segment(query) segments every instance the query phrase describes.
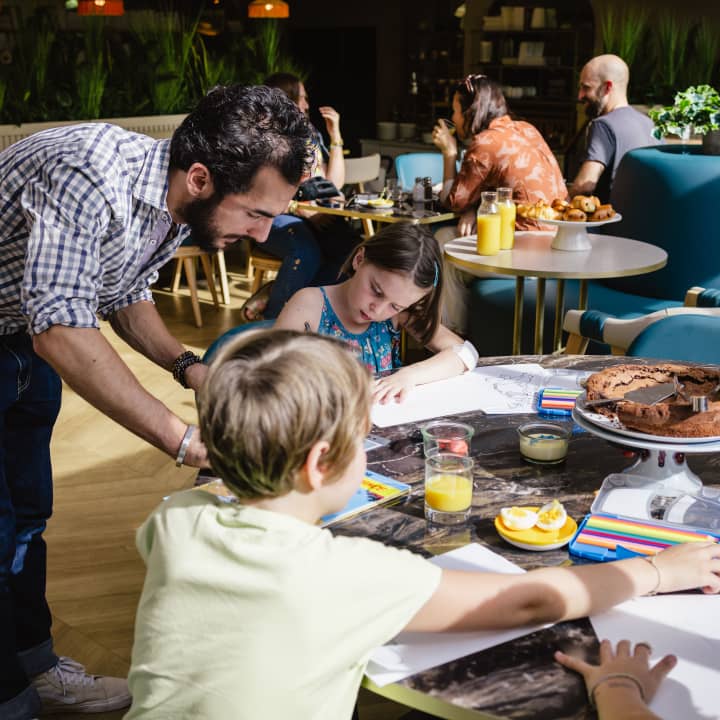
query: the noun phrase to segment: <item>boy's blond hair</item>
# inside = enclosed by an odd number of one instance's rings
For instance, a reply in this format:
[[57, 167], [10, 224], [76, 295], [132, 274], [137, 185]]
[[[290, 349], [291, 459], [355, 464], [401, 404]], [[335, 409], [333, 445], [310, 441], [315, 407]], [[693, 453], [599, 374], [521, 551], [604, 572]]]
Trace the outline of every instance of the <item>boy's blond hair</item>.
[[198, 399], [201, 435], [206, 446], [213, 471], [242, 499], [281, 496], [293, 489], [295, 480], [314, 444], [323, 440], [329, 442], [329, 449], [322, 459], [330, 480], [336, 479], [354, 455], [358, 439], [368, 433], [371, 401], [369, 373], [358, 361], [346, 343], [333, 338], [287, 330], [267, 330], [243, 333], [240, 338], [227, 344], [212, 363]]

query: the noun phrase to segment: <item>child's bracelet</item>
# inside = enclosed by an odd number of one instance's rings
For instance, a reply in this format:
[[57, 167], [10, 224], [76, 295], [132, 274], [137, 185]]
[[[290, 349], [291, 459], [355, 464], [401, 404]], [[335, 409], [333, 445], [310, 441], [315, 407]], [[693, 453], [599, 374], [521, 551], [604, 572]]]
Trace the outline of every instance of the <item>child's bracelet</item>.
[[651, 555], [649, 556], [642, 556], [642, 559], [649, 563], [655, 570], [657, 575], [657, 581], [653, 589], [644, 594], [648, 596], [656, 595], [659, 590], [661, 584], [662, 578], [660, 570], [657, 566], [655, 561], [656, 555]]
[[588, 693], [591, 708], [596, 708], [597, 706], [595, 698], [596, 691], [600, 685], [608, 680], [621, 678], [629, 680], [637, 686], [641, 698], [645, 703], [645, 698], [644, 689], [639, 679], [630, 673], [620, 672], [614, 672], [603, 676], [598, 680], [596, 682]]

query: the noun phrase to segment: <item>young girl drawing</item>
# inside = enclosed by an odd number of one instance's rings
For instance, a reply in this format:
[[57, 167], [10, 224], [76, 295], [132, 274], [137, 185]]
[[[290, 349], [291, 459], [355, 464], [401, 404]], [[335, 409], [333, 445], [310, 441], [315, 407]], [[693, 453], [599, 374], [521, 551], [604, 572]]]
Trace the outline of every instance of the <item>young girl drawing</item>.
[[[400, 368], [395, 373], [378, 378], [374, 388], [374, 400], [383, 403], [393, 400], [402, 401], [414, 386], [460, 374], [475, 367], [479, 355], [474, 347], [439, 322], [442, 287], [442, 256], [437, 242], [431, 233], [421, 226], [402, 223], [388, 226], [355, 248], [342, 270], [350, 277], [338, 285], [303, 288], [288, 301], [275, 324], [275, 328], [307, 330], [340, 338], [351, 344], [365, 365], [374, 373]], [[400, 360], [400, 333], [403, 328], [434, 354], [430, 358], [402, 368]]]

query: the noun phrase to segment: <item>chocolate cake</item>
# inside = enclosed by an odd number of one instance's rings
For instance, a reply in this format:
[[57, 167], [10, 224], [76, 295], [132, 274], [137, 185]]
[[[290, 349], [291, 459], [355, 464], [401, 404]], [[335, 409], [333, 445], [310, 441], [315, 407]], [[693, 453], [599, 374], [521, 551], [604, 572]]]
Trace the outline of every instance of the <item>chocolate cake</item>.
[[[715, 392], [720, 380], [720, 369], [700, 368], [671, 363], [654, 365], [618, 365], [594, 374], [588, 378], [586, 386], [588, 400], [617, 399], [618, 402], [596, 407], [591, 410], [612, 418], [616, 418], [628, 429], [659, 436], [696, 438], [720, 436], [720, 392]], [[681, 392], [665, 400], [652, 405], [622, 400], [628, 391], [675, 381], [677, 379]], [[693, 412], [690, 396], [708, 396], [708, 410], [701, 412]]]

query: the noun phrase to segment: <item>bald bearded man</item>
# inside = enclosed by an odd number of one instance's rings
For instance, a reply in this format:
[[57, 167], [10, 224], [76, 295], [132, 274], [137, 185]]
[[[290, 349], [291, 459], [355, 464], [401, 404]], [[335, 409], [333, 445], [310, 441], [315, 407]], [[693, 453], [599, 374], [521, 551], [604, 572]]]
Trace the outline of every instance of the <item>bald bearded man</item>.
[[592, 120], [588, 130], [587, 147], [582, 164], [570, 189], [570, 195], [595, 194], [604, 202], [608, 202], [611, 188], [617, 168], [624, 154], [629, 150], [659, 143], [652, 135], [653, 123], [650, 118], [629, 106], [627, 98], [629, 71], [627, 64], [618, 56], [607, 54], [592, 58], [582, 69], [579, 84], [578, 101], [585, 104], [587, 114]]

